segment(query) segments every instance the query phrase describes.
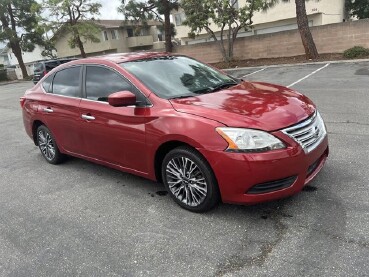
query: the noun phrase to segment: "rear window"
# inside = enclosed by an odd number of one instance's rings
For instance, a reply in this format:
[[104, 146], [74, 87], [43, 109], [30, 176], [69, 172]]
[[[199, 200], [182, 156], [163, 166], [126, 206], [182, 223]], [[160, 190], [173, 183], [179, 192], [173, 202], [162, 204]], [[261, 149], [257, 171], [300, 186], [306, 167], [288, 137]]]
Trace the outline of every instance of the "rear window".
[[54, 76], [55, 75], [52, 75], [48, 77], [43, 81], [42, 86], [47, 93], [50, 93], [51, 91], [51, 83]]
[[60, 64], [63, 64], [69, 62], [73, 60], [76, 60], [74, 59], [61, 59], [63, 60], [59, 60]]
[[34, 71], [37, 72], [42, 72], [44, 68], [42, 63], [38, 63], [34, 65]]
[[51, 62], [45, 62], [46, 71], [48, 72], [55, 68], [56, 67], [60, 64], [58, 61], [55, 61]]

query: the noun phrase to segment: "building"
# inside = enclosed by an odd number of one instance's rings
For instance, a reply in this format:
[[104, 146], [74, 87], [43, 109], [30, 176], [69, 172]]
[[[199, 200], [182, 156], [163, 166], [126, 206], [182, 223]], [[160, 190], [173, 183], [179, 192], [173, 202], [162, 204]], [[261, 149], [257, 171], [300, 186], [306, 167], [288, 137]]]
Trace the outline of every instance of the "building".
[[[297, 29], [296, 16], [296, 10], [294, 0], [286, 3], [282, 2], [265, 12], [257, 12], [252, 19], [254, 23], [252, 29], [248, 31], [240, 31], [237, 37], [243, 37], [261, 34], [271, 33], [288, 30]], [[306, 9], [310, 26], [315, 26], [343, 22], [346, 17], [345, 8], [345, 0], [323, 0], [319, 1], [310, 1], [306, 2]], [[177, 34], [176, 39], [180, 40], [182, 45], [194, 44], [203, 42], [212, 41], [208, 34], [204, 31], [194, 39], [189, 39], [188, 34], [190, 29], [182, 24], [186, 18], [186, 16], [182, 9], [172, 12], [173, 21], [176, 27]], [[233, 2], [236, 1], [235, 6], [237, 7], [241, 7], [246, 4], [246, 0], [229, 0]], [[216, 26], [212, 25], [212, 26], [216, 32]]]
[[2, 66], [6, 67], [10, 65], [9, 62], [8, 53], [7, 55], [8, 48], [6, 47], [2, 48], [0, 48], [0, 65], [4, 65]]
[[[113, 53], [130, 52], [139, 50], [164, 49], [163, 35], [158, 27], [162, 25], [162, 23], [157, 21], [148, 21], [146, 25], [141, 25], [138, 32], [137, 25], [131, 22], [124, 22], [121, 20], [98, 20], [95, 22], [101, 29], [101, 33], [100, 42], [94, 43], [90, 41], [84, 42], [84, 48], [87, 56], [93, 56]], [[55, 47], [57, 50], [59, 58], [70, 57], [80, 57], [80, 51], [78, 47], [72, 49], [68, 44], [68, 41], [72, 34], [61, 31], [54, 35]]]
[[[42, 56], [42, 51], [45, 49], [38, 45], [35, 45], [35, 49], [31, 52], [22, 52], [23, 61], [26, 67], [28, 75], [33, 75], [34, 71], [34, 67], [33, 66], [35, 62], [45, 59], [45, 58], [46, 57]], [[22, 71], [21, 70], [19, 66], [18, 61], [13, 52], [11, 48], [7, 48], [8, 66], [15, 66], [15, 72], [17, 76], [18, 79], [23, 79]]]

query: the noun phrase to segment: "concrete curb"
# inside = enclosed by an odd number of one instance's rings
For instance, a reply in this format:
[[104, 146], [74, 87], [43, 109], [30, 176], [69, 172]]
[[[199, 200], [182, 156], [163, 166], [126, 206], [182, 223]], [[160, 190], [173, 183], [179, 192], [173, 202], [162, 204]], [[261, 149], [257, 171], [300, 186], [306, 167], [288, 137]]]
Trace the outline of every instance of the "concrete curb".
[[353, 60], [346, 60], [326, 61], [313, 62], [301, 63], [286, 64], [266, 65], [260, 66], [242, 67], [236, 68], [222, 69], [223, 71], [230, 72], [235, 71], [246, 70], [252, 68], [256, 69], [263, 68], [269, 68], [288, 67], [298, 66], [311, 65], [317, 65], [330, 63], [331, 64], [350, 63], [356, 63], [365, 62], [369, 62], [369, 59], [357, 59]]
[[33, 81], [25, 80], [13, 80], [15, 81], [0, 82], [0, 86], [3, 86], [11, 84], [22, 83], [31, 82]]
[[4, 86], [10, 84], [18, 83], [21, 81], [17, 80], [14, 80], [16, 81], [12, 81], [0, 82], [0, 86]]

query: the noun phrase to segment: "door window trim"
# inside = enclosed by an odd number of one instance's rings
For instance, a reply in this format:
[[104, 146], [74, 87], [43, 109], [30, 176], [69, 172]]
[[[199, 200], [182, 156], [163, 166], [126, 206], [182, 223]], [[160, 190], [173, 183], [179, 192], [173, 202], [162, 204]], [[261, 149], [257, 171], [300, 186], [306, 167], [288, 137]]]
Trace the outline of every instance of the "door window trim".
[[[51, 74], [53, 74], [51, 85], [51, 93], [45, 92], [48, 94], [61, 97], [76, 99], [81, 99], [83, 95], [82, 90], [82, 82], [83, 66], [79, 64], [77, 65], [73, 65], [61, 68], [61, 69]], [[64, 70], [69, 69], [74, 67], [80, 67], [79, 83], [78, 90], [78, 95], [76, 96], [71, 96], [56, 94], [53, 91], [54, 81], [56, 74]]]
[[[136, 106], [128, 106], [130, 107], [139, 108], [148, 107], [152, 107], [153, 105], [152, 103], [144, 93], [134, 84], [120, 72], [114, 68], [111, 67], [106, 65], [91, 63], [87, 63], [89, 64], [80, 64], [83, 66], [82, 81], [82, 99], [84, 100], [108, 104], [108, 102], [89, 99], [87, 98], [86, 85], [86, 80], [87, 66], [94, 66], [104, 68], [113, 72], [119, 75], [122, 79], [128, 83], [144, 98], [146, 102], [144, 105], [140, 106], [134, 105]], [[133, 90], [132, 93], [136, 95], [137, 98], [136, 94]]]

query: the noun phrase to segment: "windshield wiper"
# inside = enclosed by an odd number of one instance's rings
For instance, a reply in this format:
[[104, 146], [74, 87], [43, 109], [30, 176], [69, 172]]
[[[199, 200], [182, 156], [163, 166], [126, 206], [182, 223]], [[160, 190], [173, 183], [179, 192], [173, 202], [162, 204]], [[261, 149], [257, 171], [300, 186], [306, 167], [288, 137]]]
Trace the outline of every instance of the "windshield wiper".
[[227, 83], [222, 83], [216, 86], [211, 88], [211, 91], [214, 92], [219, 90], [228, 88], [232, 86], [234, 86], [238, 84], [237, 82], [225, 82]]
[[200, 94], [203, 94], [215, 92], [222, 89], [228, 88], [230, 87], [238, 84], [237, 82], [233, 81], [234, 82], [229, 82], [221, 83], [213, 87], [209, 87], [197, 90], [192, 93]]
[[169, 99], [169, 100], [174, 99], [179, 99], [192, 97], [195, 95], [180, 95], [182, 96], [178, 96], [170, 98]]

